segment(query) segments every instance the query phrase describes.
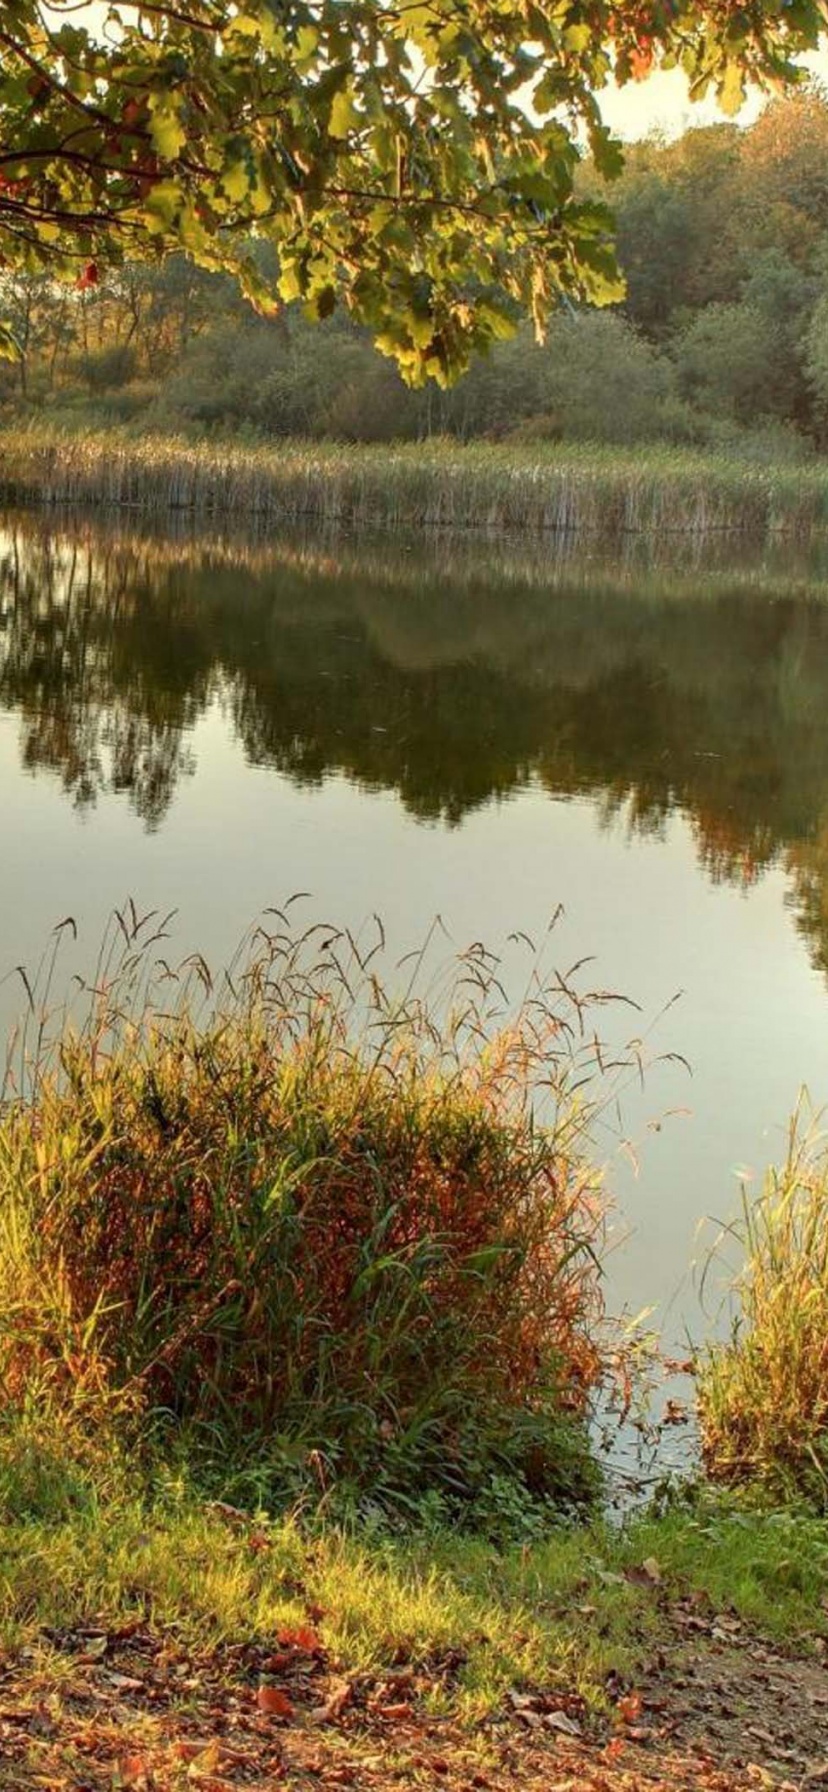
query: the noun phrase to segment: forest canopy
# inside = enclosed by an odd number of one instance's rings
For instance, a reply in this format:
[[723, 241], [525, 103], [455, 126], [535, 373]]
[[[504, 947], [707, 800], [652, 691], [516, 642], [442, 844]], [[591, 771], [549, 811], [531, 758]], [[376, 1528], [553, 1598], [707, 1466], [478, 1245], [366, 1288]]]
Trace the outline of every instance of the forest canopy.
[[[622, 296], [606, 198], [577, 184], [584, 151], [602, 180], [620, 172], [622, 152], [601, 117], [600, 96], [608, 82], [642, 79], [657, 65], [684, 69], [694, 98], [715, 89], [725, 113], [739, 110], [746, 80], [771, 88], [802, 78], [794, 58], [816, 45], [825, 14], [819, 0], [641, 0], [620, 7], [596, 0], [163, 0], [88, 10], [66, 0], [46, 8], [36, 0], [9, 0], [0, 10], [0, 265], [7, 274], [44, 275], [93, 289], [106, 269], [179, 251], [205, 269], [232, 273], [264, 313], [296, 300], [317, 320], [341, 308], [415, 384], [430, 376], [445, 384], [471, 357], [530, 318], [539, 337], [562, 301], [609, 304]], [[11, 319], [0, 326], [7, 353], [20, 354], [20, 344]]]

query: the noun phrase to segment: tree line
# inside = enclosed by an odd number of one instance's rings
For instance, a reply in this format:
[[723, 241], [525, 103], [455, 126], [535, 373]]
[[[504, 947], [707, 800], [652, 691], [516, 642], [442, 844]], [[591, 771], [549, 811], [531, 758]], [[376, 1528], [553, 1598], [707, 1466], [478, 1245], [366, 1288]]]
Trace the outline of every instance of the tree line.
[[[298, 301], [271, 318], [252, 313], [231, 275], [202, 269], [180, 253], [155, 261], [128, 261], [89, 286], [63, 286], [44, 273], [7, 272], [0, 277], [0, 307], [14, 325], [20, 360], [0, 367], [0, 404], [6, 414], [22, 411], [150, 428], [377, 441], [439, 433], [464, 439], [658, 441], [726, 448], [734, 444], [772, 457], [824, 447], [828, 438], [828, 98], [815, 85], [771, 102], [751, 128], [725, 123], [690, 130], [676, 142], [649, 140], [629, 148], [623, 173], [610, 185], [588, 159], [578, 175], [584, 202], [609, 200], [615, 212], [619, 258], [627, 286], [623, 301], [602, 310], [566, 303], [553, 315], [541, 347], [527, 325], [477, 360], [452, 389], [406, 387], [395, 363], [377, 352], [369, 331], [338, 311], [324, 322], [311, 322]], [[258, 245], [263, 279], [272, 278], [271, 246]]]

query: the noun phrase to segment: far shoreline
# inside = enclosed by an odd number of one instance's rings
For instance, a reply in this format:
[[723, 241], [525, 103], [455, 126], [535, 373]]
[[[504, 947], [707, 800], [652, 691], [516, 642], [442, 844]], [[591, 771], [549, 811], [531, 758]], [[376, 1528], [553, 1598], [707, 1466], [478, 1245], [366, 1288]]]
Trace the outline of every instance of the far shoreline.
[[378, 526], [435, 531], [444, 529], [605, 539], [674, 535], [701, 543], [728, 535], [808, 541], [828, 532], [828, 460], [770, 464], [737, 456], [668, 447], [616, 448], [586, 444], [465, 444], [441, 438], [415, 443], [364, 445], [297, 439], [246, 440], [134, 434], [121, 429], [75, 432], [37, 423], [0, 430], [0, 501], [50, 509], [91, 507], [155, 517], [187, 515], [196, 520], [245, 516], [275, 523], [311, 520], [348, 526]]

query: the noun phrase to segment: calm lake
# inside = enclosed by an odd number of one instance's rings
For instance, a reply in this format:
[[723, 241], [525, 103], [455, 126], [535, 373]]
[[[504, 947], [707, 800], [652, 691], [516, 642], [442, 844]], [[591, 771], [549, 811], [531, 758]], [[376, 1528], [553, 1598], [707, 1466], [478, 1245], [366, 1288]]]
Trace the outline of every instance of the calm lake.
[[741, 1169], [758, 1176], [784, 1149], [785, 1126], [803, 1083], [817, 1106], [828, 1099], [828, 543], [797, 560], [789, 547], [633, 541], [620, 553], [559, 539], [291, 535], [152, 533], [139, 519], [4, 516], [0, 538], [0, 968], [0, 1025], [6, 1031], [22, 1004], [17, 965], [35, 966], [55, 924], [71, 913], [81, 932], [71, 963], [91, 964], [109, 912], [131, 895], [140, 908], [178, 909], [174, 948], [222, 965], [259, 911], [305, 890], [303, 913], [360, 931], [377, 911], [385, 921], [391, 960], [421, 943], [436, 914], [458, 949], [480, 939], [497, 951], [518, 928], [539, 941], [562, 904], [547, 950], [562, 970], [590, 954], [581, 982], [630, 996], [641, 1008], [607, 1011], [610, 1034], [646, 1033], [646, 1054], [681, 1053], [691, 1067], [657, 1062], [600, 1134], [618, 1214], [608, 1287], [613, 1308], [651, 1306], [671, 1348], [715, 1321], [700, 1314], [692, 1268], [713, 1237], [699, 1222], [736, 1211]]

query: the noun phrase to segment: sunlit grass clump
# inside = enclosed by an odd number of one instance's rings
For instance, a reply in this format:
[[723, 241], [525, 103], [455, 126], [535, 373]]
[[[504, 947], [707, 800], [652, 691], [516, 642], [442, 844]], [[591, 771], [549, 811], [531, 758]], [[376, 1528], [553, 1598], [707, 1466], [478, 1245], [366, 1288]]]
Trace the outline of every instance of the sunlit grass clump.
[[711, 1347], [700, 1366], [699, 1397], [705, 1466], [715, 1480], [754, 1487], [774, 1499], [799, 1498], [828, 1510], [828, 1140], [803, 1124], [800, 1112], [792, 1124], [787, 1155], [781, 1168], [770, 1170], [763, 1191], [754, 1202], [745, 1194], [741, 1220], [732, 1230], [743, 1252], [744, 1264], [736, 1284], [738, 1307], [728, 1342]]
[[183, 1455], [218, 1488], [255, 1489], [264, 1501], [343, 1490], [404, 1506], [435, 1490], [460, 1512], [508, 1479], [531, 1498], [574, 1505], [594, 1492], [597, 1479], [585, 1436], [589, 1396], [601, 1371], [599, 1249], [603, 1211], [585, 1147], [583, 1014], [575, 993], [534, 973], [523, 1011], [507, 1019], [493, 961], [479, 948], [460, 960], [452, 988], [421, 999], [405, 966], [396, 995], [378, 981], [374, 954], [324, 927], [295, 938], [278, 918], [218, 991], [200, 960], [171, 973], [162, 936], [124, 916], [122, 950], [99, 965], [80, 1024], [63, 1021], [52, 1044], [36, 988], [26, 1034], [13, 1058], [0, 1129], [0, 1387], [5, 1415], [72, 1414], [78, 1436], [101, 1430]]

